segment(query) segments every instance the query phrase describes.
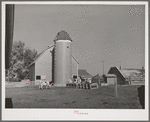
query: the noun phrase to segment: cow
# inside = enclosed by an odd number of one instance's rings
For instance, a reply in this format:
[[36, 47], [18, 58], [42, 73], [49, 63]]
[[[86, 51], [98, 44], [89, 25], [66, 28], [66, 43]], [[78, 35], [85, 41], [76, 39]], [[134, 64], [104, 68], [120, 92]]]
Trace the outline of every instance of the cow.
[[46, 89], [49, 88], [51, 88], [53, 84], [51, 83], [53, 82], [49, 81], [43, 80], [45, 81], [40, 81], [39, 85], [39, 89], [41, 89], [42, 90], [44, 85], [46, 85]]

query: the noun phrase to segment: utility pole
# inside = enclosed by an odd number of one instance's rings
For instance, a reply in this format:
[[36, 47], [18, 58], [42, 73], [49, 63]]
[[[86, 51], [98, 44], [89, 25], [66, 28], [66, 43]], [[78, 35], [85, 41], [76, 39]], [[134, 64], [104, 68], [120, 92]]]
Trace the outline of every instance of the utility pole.
[[77, 79], [78, 77], [78, 67], [79, 63], [76, 58], [72, 55], [71, 55], [76, 62], [77, 64]]
[[117, 99], [118, 97], [118, 87], [117, 82], [117, 78], [115, 78], [115, 93]]
[[104, 74], [104, 61], [102, 59], [101, 63], [102, 61], [103, 69], [103, 76]]
[[77, 64], [77, 79], [78, 77], [78, 62]]

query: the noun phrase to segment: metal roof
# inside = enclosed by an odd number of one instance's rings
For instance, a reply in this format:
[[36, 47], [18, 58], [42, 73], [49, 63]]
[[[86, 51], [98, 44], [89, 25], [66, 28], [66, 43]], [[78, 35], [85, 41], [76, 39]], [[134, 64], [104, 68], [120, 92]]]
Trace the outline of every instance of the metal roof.
[[[144, 74], [145, 72], [145, 70], [141, 69], [120, 69], [117, 67], [110, 67], [112, 68], [116, 68], [121, 74], [124, 78], [128, 78], [130, 76], [140, 76]], [[109, 73], [109, 72], [108, 71], [108, 73]]]
[[138, 76], [142, 74], [142, 70], [140, 69], [123, 69], [119, 70], [124, 74], [125, 77], [134, 76]]
[[118, 77], [114, 74], [106, 74], [105, 76], [108, 78], [111, 78]]
[[58, 40], [70, 40], [72, 43], [72, 40], [69, 35], [65, 30], [63, 30], [59, 32], [55, 38], [54, 41], [55, 42]]
[[86, 78], [92, 78], [92, 74], [91, 76], [86, 70], [80, 69], [78, 71], [78, 75], [80, 76], [84, 76]]

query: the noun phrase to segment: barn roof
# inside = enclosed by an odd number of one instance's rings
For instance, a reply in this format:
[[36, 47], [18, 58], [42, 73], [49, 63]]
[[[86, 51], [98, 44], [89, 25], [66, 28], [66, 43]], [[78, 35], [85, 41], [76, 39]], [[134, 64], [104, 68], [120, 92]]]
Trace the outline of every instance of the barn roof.
[[124, 75], [125, 77], [134, 76], [139, 76], [143, 74], [142, 71], [142, 69], [120, 69], [120, 70]]
[[[130, 76], [140, 76], [144, 74], [145, 72], [145, 70], [143, 69], [120, 69], [117, 67], [111, 67], [111, 68], [108, 73], [109, 73], [112, 68], [116, 68], [124, 78], [128, 78]], [[112, 74], [112, 73], [111, 72], [111, 74]]]
[[58, 40], [68, 40], [72, 41], [72, 40], [69, 35], [65, 30], [61, 30], [63, 31], [58, 32], [57, 36], [55, 37], [54, 42], [56, 42]]
[[110, 78], [118, 77], [114, 74], [106, 74], [105, 77]]
[[44, 53], [45, 52], [49, 49], [53, 47], [54, 45], [51, 46], [45, 49], [40, 53], [38, 54], [34, 60], [29, 66], [29, 67], [35, 63]]
[[80, 69], [78, 71], [78, 75], [80, 76], [84, 76], [86, 78], [92, 78], [93, 76], [89, 74], [86, 70]]

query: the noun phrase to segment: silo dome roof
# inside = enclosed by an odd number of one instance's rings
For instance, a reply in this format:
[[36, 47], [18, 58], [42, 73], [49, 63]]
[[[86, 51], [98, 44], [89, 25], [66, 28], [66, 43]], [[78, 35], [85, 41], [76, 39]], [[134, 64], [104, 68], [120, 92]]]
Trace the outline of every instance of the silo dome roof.
[[72, 41], [72, 40], [69, 35], [65, 30], [61, 30], [63, 31], [58, 32], [57, 36], [55, 37], [54, 42], [58, 40], [68, 40]]

